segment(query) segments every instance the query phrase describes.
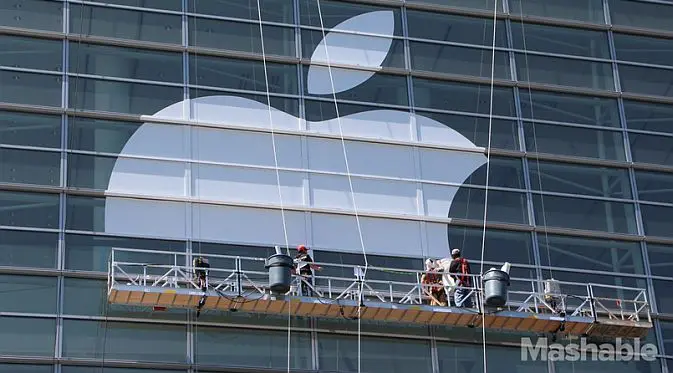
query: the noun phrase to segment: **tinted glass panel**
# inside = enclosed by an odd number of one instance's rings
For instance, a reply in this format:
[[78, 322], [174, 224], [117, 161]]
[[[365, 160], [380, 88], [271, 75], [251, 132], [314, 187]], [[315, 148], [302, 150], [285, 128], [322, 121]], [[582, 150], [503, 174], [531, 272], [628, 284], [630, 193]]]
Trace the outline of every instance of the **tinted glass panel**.
[[0, 372], [5, 373], [51, 373], [54, 371], [54, 367], [50, 365], [29, 365], [22, 363], [17, 363], [15, 364], [9, 363], [5, 364], [0, 364]]
[[[491, 156], [490, 161], [490, 166], [488, 184], [489, 187], [498, 187], [520, 189], [524, 189], [523, 167], [521, 158], [504, 158]], [[469, 176], [463, 183], [465, 184], [486, 186], [486, 167], [482, 166]]]
[[[261, 54], [261, 42], [259, 26], [255, 23], [244, 23], [229, 21], [189, 17], [189, 41], [190, 45], [208, 48], [219, 49]], [[290, 28], [267, 25], [263, 27], [265, 54], [270, 55], [296, 56], [294, 30]]]
[[36, 39], [4, 35], [0, 40], [0, 46], [5, 53], [0, 54], [0, 65], [4, 66], [52, 71], [63, 71], [62, 56], [62, 50], [63, 42], [59, 40], [52, 40]]
[[[407, 15], [409, 26], [409, 37], [450, 42], [478, 45], [483, 45], [491, 47], [493, 42], [493, 25], [492, 16], [490, 19], [486, 18], [466, 17], [455, 15], [432, 13], [413, 10], [408, 10]], [[505, 22], [499, 21], [496, 27], [496, 47], [506, 47], [507, 45]], [[442, 4], [446, 4], [446, 1], [441, 1]]]
[[[375, 103], [395, 105], [409, 105], [408, 99], [407, 82], [406, 77], [402, 76], [379, 74], [374, 75], [355, 89], [347, 90], [336, 94], [338, 100], [343, 100], [356, 101], [368, 103], [376, 102]], [[344, 76], [351, 74], [362, 74], [362, 71], [350, 70], [342, 69], [339, 75]], [[309, 68], [305, 67], [303, 71], [306, 80]], [[324, 96], [331, 98], [331, 95]], [[311, 95], [311, 91], [306, 93]]]
[[71, 79], [69, 87], [70, 95], [69, 105], [72, 109], [147, 115], [153, 114], [166, 107], [182, 100], [184, 95], [183, 88], [152, 85], [148, 84], [119, 82], [83, 78]]
[[0, 25], [12, 27], [32, 29], [61, 32], [63, 31], [63, 2], [36, 0], [20, 0], [18, 1], [6, 1], [0, 2]]
[[628, 172], [626, 169], [608, 168], [545, 162], [538, 162], [530, 158], [529, 166], [532, 189], [554, 192], [627, 199], [632, 197]]
[[[382, 371], [394, 373], [404, 373], [412, 371], [419, 372], [432, 372], [432, 367], [429, 342], [400, 339], [362, 337], [360, 350], [361, 356], [361, 371]], [[357, 336], [325, 334], [320, 333], [318, 337], [318, 357], [321, 368], [329, 371], [348, 372], [358, 372], [358, 340]]]
[[[515, 49], [533, 51], [598, 58], [610, 58], [607, 34], [603, 32], [557, 27], [535, 24], [523, 24], [518, 21], [512, 21], [512, 27], [513, 45]], [[519, 2], [515, 0], [514, 3]]]
[[105, 190], [108, 188], [111, 173], [117, 159], [117, 157], [94, 156], [81, 154], [68, 154], [68, 176], [67, 185], [72, 187]]
[[70, 58], [69, 71], [74, 73], [143, 80], [151, 80], [165, 82], [182, 83], [183, 79], [182, 72], [182, 54], [174, 53], [144, 50], [133, 48], [124, 48], [74, 42], [70, 44]]
[[58, 228], [59, 214], [59, 196], [56, 194], [44, 194], [0, 191], [0, 209], [5, 212], [0, 215], [0, 225], [45, 228]]
[[184, 373], [189, 371], [175, 370], [162, 370], [154, 368], [112, 368], [108, 366], [103, 367], [99, 365], [100, 366], [62, 366], [61, 373]]
[[617, 59], [624, 61], [630, 61], [653, 64], [668, 65], [673, 64], [673, 42], [669, 39], [648, 37], [624, 34], [615, 33], [614, 38], [615, 48]]
[[24, 356], [54, 356], [55, 349], [56, 319], [17, 317], [4, 316], [0, 318], [0, 349], [5, 355]]
[[[507, 192], [496, 190], [489, 190], [488, 199], [488, 221], [493, 222], [504, 222], [524, 224], [528, 224], [527, 204], [524, 193]], [[484, 217], [484, 212], [485, 190], [481, 189], [462, 187], [458, 191], [455, 196], [449, 212], [448, 217], [483, 221]]]
[[665, 30], [669, 31], [673, 31], [673, 25], [670, 21], [673, 17], [673, 7], [668, 5], [628, 0], [612, 0], [610, 3], [610, 10], [612, 23], [616, 25], [632, 26], [634, 27]]
[[645, 103], [641, 102], [624, 100], [624, 105], [627, 128], [637, 130], [656, 131], [666, 133], [673, 133], [673, 106], [666, 104]]
[[[366, 36], [356, 36], [352, 34], [340, 33], [333, 31], [328, 44], [329, 48], [339, 49], [344, 53], [352, 53], [356, 56], [360, 53], [359, 45], [372, 45], [372, 48], [376, 44], [383, 45], [387, 45], [387, 40], [380, 37], [368, 35]], [[385, 58], [381, 64], [384, 67], [391, 67], [404, 68], [405, 64], [404, 47], [404, 42], [400, 39], [392, 39], [391, 45]], [[317, 48], [323, 37], [321, 31], [302, 30], [302, 56], [305, 58], [311, 58], [318, 49]], [[356, 66], [361, 63], [360, 57], [355, 57], [354, 56], [351, 65]], [[339, 64], [348, 64], [348, 60], [340, 60]], [[332, 52], [330, 52], [330, 59], [336, 59]], [[322, 45], [319, 52], [324, 53]], [[335, 36], [341, 36], [341, 38], [335, 38]], [[358, 37], [362, 39], [357, 40]], [[377, 52], [384, 52], [380, 50]]]
[[[288, 114], [299, 118], [299, 99], [271, 96], [270, 98], [271, 106]], [[223, 92], [203, 89], [190, 89], [190, 96], [192, 99], [200, 97], [204, 97], [218, 95], [223, 95]], [[264, 105], [268, 105], [268, 97], [264, 94], [255, 95], [251, 94], [242, 94], [238, 93], [234, 96], [241, 98], [256, 101]], [[194, 119], [196, 114], [198, 111], [196, 110], [191, 113], [191, 119]], [[333, 100], [331, 105], [334, 106]]]
[[602, 361], [592, 361], [592, 352], [587, 352], [587, 357], [586, 361], [572, 362], [574, 361], [560, 361], [555, 363], [557, 373], [630, 373], [634, 372], [643, 373], [657, 373], [661, 372], [660, 362], [656, 361], [650, 362], [641, 357], [639, 361], [634, 359], [629, 361], [616, 361], [612, 360]]
[[61, 93], [62, 79], [60, 76], [18, 72], [12, 71], [0, 71], [0, 84], [3, 88], [0, 92], [0, 101], [4, 102], [20, 104], [61, 107]]
[[[257, 91], [266, 92], [266, 86], [264, 64], [260, 61], [251, 61], [190, 55], [190, 84], [210, 87]], [[266, 66], [269, 83], [269, 89], [271, 93], [298, 94], [298, 84], [297, 69], [295, 65], [287, 65], [267, 62]]]
[[658, 69], [638, 66], [632, 66], [620, 64], [619, 69], [621, 87], [624, 92], [658, 96], [665, 96], [669, 97], [673, 96], [673, 89], [668, 82], [673, 80], [673, 70]]
[[[286, 368], [288, 355], [288, 333], [282, 331], [233, 329], [229, 328], [199, 327], [199, 331], [195, 342], [198, 347], [197, 351], [196, 360], [203, 364], [233, 366], [263, 367], [268, 368]], [[312, 364], [311, 357], [311, 341], [309, 333], [294, 332], [290, 333], [290, 365], [292, 369], [310, 369]]]
[[0, 149], [0, 182], [11, 183], [43, 185], [56, 186], [60, 185], [60, 170], [61, 154], [58, 152], [50, 152], [14, 149], [3, 149]]
[[69, 137], [67, 145], [69, 149], [100, 152], [115, 153], [119, 153], [133, 134], [141, 124], [136, 122], [126, 122], [77, 117], [68, 117], [68, 123], [69, 127], [68, 132]]
[[1, 140], [2, 144], [60, 148], [61, 126], [61, 117], [57, 115], [52, 115], [30, 114], [16, 112], [0, 111], [0, 133], [2, 133]]
[[[508, 261], [512, 263], [523, 264], [534, 264], [531, 234], [526, 232], [517, 232], [487, 229], [486, 234], [486, 241], [484, 253], [484, 261], [496, 264]], [[480, 259], [483, 229], [459, 227], [454, 225], [448, 225], [449, 246], [453, 248], [461, 248], [465, 257], [474, 263], [479, 263]]]
[[[410, 52], [412, 69], [424, 71], [450, 74], [469, 75], [480, 77], [490, 78], [491, 74], [491, 67], [492, 55], [490, 50], [482, 49], [411, 41], [410, 44]], [[495, 78], [500, 79], [511, 79], [508, 53], [497, 51], [495, 59]]]
[[4, 275], [0, 275], [0, 291], [3, 295], [3, 301], [0, 306], [0, 310], [4, 312], [39, 313], [56, 313], [57, 297], [57, 277], [51, 277], [26, 276]]
[[164, 43], [181, 44], [182, 36], [182, 16], [176, 15], [137, 11], [76, 4], [70, 4], [70, 32], [79, 34]]
[[[488, 147], [489, 137], [489, 119], [481, 117], [473, 117], [458, 115], [416, 111], [416, 114], [435, 120], [448, 126], [461, 134], [478, 146]], [[518, 127], [517, 122], [499, 119], [493, 119], [491, 123], [491, 147], [512, 150], [516, 150], [520, 149], [519, 142]], [[421, 141], [430, 143], [434, 142], [431, 135], [426, 135], [421, 127]]]
[[318, 2], [311, 0], [299, 0], [300, 24], [315, 27], [321, 27], [320, 15], [322, 15], [322, 23], [327, 30], [349, 19], [365, 13], [390, 10], [394, 12], [395, 28], [395, 35], [401, 35], [402, 33], [400, 10], [395, 8], [386, 8], [367, 5], [320, 0], [320, 13], [318, 9]]
[[554, 154], [587, 158], [607, 159], [625, 161], [625, 154], [622, 132], [604, 131], [584, 128], [560, 126], [553, 125], [525, 123], [524, 132], [525, 133], [526, 147], [528, 151], [538, 151], [542, 153]]
[[575, 237], [550, 235], [546, 236], [542, 233], [537, 234], [540, 251], [540, 258], [542, 266], [563, 267], [570, 269], [576, 269], [644, 274], [643, 262], [639, 243], [600, 239], [591, 239]]
[[638, 192], [638, 196], [640, 200], [667, 203], [673, 202], [673, 177], [669, 174], [636, 170], [635, 175]]
[[[545, 195], [542, 202], [541, 195], [533, 194], [533, 201], [536, 221], [539, 226], [543, 225], [566, 228], [635, 234], [637, 231], [633, 204], [625, 203], [563, 197]], [[543, 221], [543, 214], [547, 219]]]
[[[437, 342], [437, 348], [439, 361], [439, 371], [443, 373], [476, 373], [484, 371], [483, 364], [483, 350], [479, 344], [452, 344], [444, 342]], [[487, 361], [486, 363], [487, 367], [506, 366], [508, 372], [517, 373], [524, 373], [543, 372], [547, 371], [547, 362], [540, 359], [536, 361], [522, 361], [521, 355], [523, 350], [517, 348], [495, 347], [489, 346], [486, 356]]]
[[105, 3], [106, 4], [115, 4], [129, 6], [160, 9], [175, 11], [182, 11], [182, 0], [93, 0], [93, 2]]
[[614, 85], [612, 66], [610, 63], [605, 63], [562, 58], [533, 55], [527, 55], [516, 53], [517, 75], [520, 80], [546, 84], [570, 86], [584, 88], [604, 90], [615, 90]]
[[171, 325], [161, 325], [134, 323], [85, 321], [77, 320], [63, 320], [63, 355], [67, 357], [90, 358], [101, 358], [140, 361], [185, 362], [186, 356], [186, 331], [185, 326]]
[[[522, 113], [525, 118], [530, 118], [536, 120], [544, 120], [601, 126], [610, 127], [620, 127], [618, 102], [614, 99], [565, 94], [536, 91], [521, 90], [521, 99]], [[531, 102], [534, 104], [531, 110]]]
[[670, 217], [673, 212], [673, 208], [669, 207], [640, 204], [644, 230], [646, 235], [666, 237], [673, 237], [673, 233], [670, 228]]
[[664, 353], [667, 355], [673, 355], [673, 323], [669, 322], [660, 322], [663, 336], [664, 348]]
[[[185, 243], [175, 241], [142, 239], [115, 237], [80, 235], [74, 234], [67, 234], [65, 237], [65, 269], [107, 272], [107, 264], [111, 247], [122, 248], [183, 252], [185, 251]], [[126, 257], [127, 261], [135, 260], [139, 262], [149, 262], [153, 259], [163, 260], [163, 255], [155, 254], [119, 254]]]
[[659, 164], [669, 166], [673, 165], [673, 156], [672, 152], [673, 148], [673, 142], [670, 137], [666, 137], [636, 133], [629, 133], [629, 138], [633, 160], [636, 162]]
[[[223, 0], [188, 0], [187, 9], [189, 12], [215, 16], [237, 18], [253, 20], [257, 21], [259, 18], [259, 12], [257, 6], [257, 1]], [[262, 21], [293, 23], [294, 19], [293, 4], [293, 0], [260, 0]]]
[[653, 284], [656, 297], [656, 303], [658, 310], [658, 312], [670, 314], [673, 314], [673, 294], [670, 290], [673, 285], [673, 282], [669, 281], [661, 280], [653, 280]]
[[44, 268], [55, 268], [58, 246], [58, 233], [20, 231], [1, 230], [0, 235], [0, 266]]
[[[659, 245], [651, 243], [647, 243], [647, 251], [652, 275], [670, 277], [673, 272], [673, 247], [669, 246]], [[673, 351], [669, 352], [673, 354]]]
[[509, 2], [509, 6], [511, 14], [538, 16], [552, 18], [566, 19], [576, 21], [583, 21], [597, 23], [605, 23], [602, 0], [569, 0], [562, 3], [554, 2], [550, 2], [546, 0], [514, 0]]
[[[486, 85], [479, 85], [441, 81], [435, 81], [417, 78], [413, 78], [413, 84], [415, 103], [417, 107], [421, 107], [444, 110], [451, 110], [465, 112], [474, 112], [488, 115], [490, 107], [490, 86]], [[511, 88], [495, 87], [493, 95], [493, 115], [515, 116], [515, 108], [513, 92]]]

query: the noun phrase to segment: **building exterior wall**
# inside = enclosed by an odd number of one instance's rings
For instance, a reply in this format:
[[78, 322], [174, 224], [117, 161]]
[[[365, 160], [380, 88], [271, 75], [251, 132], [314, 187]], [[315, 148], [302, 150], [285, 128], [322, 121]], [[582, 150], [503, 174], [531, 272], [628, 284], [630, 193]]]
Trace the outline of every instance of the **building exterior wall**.
[[[2, 0], [0, 4], [0, 223], [0, 372], [106, 372], [287, 371], [357, 372], [359, 345], [363, 372], [483, 372], [481, 331], [363, 323], [360, 342], [355, 321], [293, 318], [279, 318], [239, 313], [202, 315], [197, 324], [191, 311], [154, 312], [105, 304], [105, 281], [110, 247], [120, 247], [266, 257], [276, 245], [309, 244], [317, 261], [350, 264], [368, 264], [421, 270], [424, 258], [446, 256], [450, 247], [461, 247], [475, 268], [479, 266], [486, 195], [488, 199], [484, 265], [511, 262], [514, 276], [647, 288], [656, 323], [646, 341], [656, 343], [660, 353], [655, 362], [520, 362], [519, 335], [487, 332], [487, 367], [512, 372], [666, 372], [673, 361], [673, 274], [673, 234], [667, 220], [673, 209], [673, 107], [673, 3], [629, 0], [498, 1], [492, 118], [490, 100], [493, 0], [348, 0], [277, 0], [262, 0], [263, 55], [256, 0]], [[321, 61], [325, 40], [335, 66], [332, 77]], [[484, 149], [489, 146], [489, 122], [492, 128], [488, 181]]]

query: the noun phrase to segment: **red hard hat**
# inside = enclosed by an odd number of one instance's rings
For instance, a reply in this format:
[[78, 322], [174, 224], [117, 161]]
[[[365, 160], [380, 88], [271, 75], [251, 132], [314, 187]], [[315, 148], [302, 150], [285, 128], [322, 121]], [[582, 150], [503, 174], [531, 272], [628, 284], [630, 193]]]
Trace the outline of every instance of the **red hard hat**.
[[301, 252], [302, 251], [307, 251], [307, 248], [303, 245], [299, 245], [297, 248], [297, 250]]

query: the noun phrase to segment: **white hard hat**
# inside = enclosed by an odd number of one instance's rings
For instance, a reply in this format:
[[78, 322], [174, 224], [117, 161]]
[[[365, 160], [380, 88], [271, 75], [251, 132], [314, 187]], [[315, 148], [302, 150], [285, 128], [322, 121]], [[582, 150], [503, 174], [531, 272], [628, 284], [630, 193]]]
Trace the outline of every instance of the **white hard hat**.
[[459, 255], [460, 253], [460, 249], [455, 248], [455, 250], [454, 248], [451, 252], [451, 255]]
[[432, 259], [428, 258], [425, 262], [426, 268], [433, 268], [435, 263], [434, 262]]

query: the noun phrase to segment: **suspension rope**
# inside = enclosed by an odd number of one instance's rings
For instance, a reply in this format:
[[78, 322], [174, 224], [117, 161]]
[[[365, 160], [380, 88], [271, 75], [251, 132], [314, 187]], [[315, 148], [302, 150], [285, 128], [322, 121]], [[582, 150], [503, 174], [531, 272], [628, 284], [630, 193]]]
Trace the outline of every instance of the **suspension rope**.
[[488, 196], [490, 172], [490, 163], [492, 134], [493, 106], [495, 71], [495, 54], [496, 42], [497, 16], [498, 0], [494, 0], [493, 21], [492, 46], [491, 50], [492, 54], [491, 63], [490, 92], [489, 123], [488, 121], [488, 143], [486, 151], [487, 155], [486, 172], [484, 210], [483, 227], [480, 266], [481, 292], [481, 312], [483, 359], [483, 372], [487, 373], [486, 331], [485, 322], [485, 311], [484, 306], [485, 302], [483, 281], [484, 267], [485, 245], [488, 205]]
[[531, 112], [531, 118], [533, 137], [535, 145], [535, 151], [536, 165], [538, 177], [538, 186], [540, 194], [543, 225], [543, 229], [545, 237], [545, 243], [547, 254], [547, 263], [550, 276], [553, 280], [553, 274], [547, 226], [543, 192], [542, 185], [542, 178], [540, 168], [539, 155], [539, 151], [536, 134], [534, 110], [532, 95], [530, 73], [528, 59], [528, 55], [526, 43], [525, 26], [523, 19], [523, 1], [519, 0], [520, 6], [520, 16], [522, 31], [523, 48], [525, 60], [525, 66], [528, 95], [529, 97], [529, 104]]
[[322, 35], [322, 42], [324, 43], [325, 53], [330, 81], [332, 94], [339, 131], [349, 185], [358, 232], [361, 248], [362, 250], [365, 267], [362, 273], [357, 273], [360, 278], [358, 295], [358, 314], [357, 318], [358, 324], [358, 373], [361, 373], [361, 318], [363, 299], [363, 291], [368, 267], [369, 267], [363, 236], [354, 190], [347, 152], [339, 110], [331, 64], [331, 60], [329, 54], [329, 48], [327, 42], [325, 29], [320, 0], [316, 0]]

